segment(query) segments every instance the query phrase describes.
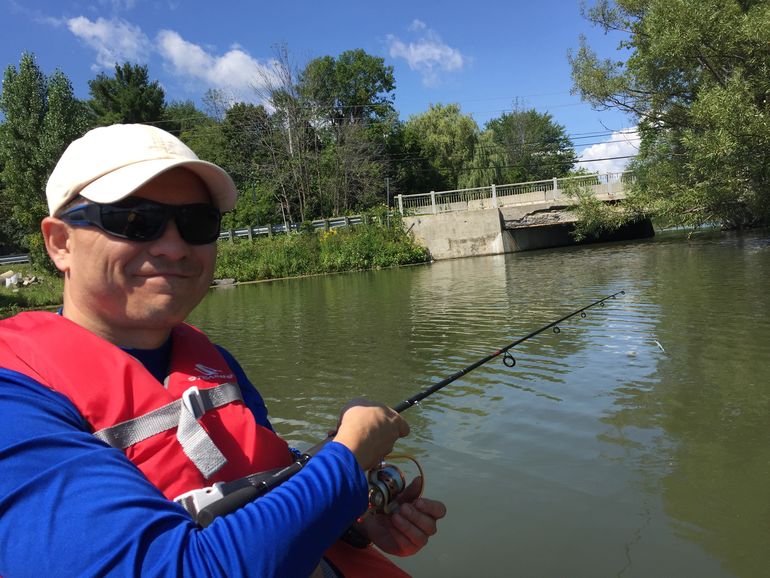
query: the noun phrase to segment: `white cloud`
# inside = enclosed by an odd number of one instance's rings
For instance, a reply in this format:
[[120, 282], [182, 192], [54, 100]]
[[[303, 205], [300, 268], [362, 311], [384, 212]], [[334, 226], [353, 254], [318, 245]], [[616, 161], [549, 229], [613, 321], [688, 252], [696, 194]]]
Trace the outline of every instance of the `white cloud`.
[[419, 37], [414, 41], [407, 43], [393, 35], [387, 35], [390, 56], [394, 58], [404, 58], [411, 69], [417, 71], [422, 76], [423, 84], [430, 86], [435, 85], [438, 81], [440, 72], [450, 72], [462, 69], [468, 61], [467, 57], [462, 55], [460, 51], [446, 44], [437, 33], [420, 20], [414, 20], [408, 29], [412, 32], [419, 33]]
[[152, 46], [150, 41], [140, 28], [121, 19], [109, 19], [99, 18], [94, 22], [83, 16], [68, 19], [67, 26], [71, 32], [96, 51], [96, 64], [92, 65], [92, 70], [111, 69], [117, 64], [127, 61], [143, 64], [147, 62]]
[[[66, 25], [71, 32], [96, 52], [96, 60], [92, 70], [112, 69], [116, 63], [128, 62], [146, 64], [153, 52], [159, 54], [167, 68], [175, 75], [191, 84], [221, 90], [228, 99], [249, 101], [257, 100], [254, 88], [274, 81], [273, 61], [260, 62], [238, 46], [233, 46], [223, 55], [215, 55], [198, 45], [186, 40], [177, 32], [170, 30], [161, 30], [153, 42], [139, 27], [119, 18], [91, 20], [83, 15], [66, 21]], [[115, 7], [132, 8], [136, 0], [104, 0], [109, 2]]]
[[103, 5], [111, 6], [114, 11], [123, 10], [129, 10], [133, 8], [136, 4], [136, 0], [99, 0], [99, 4]]
[[[639, 137], [636, 127], [632, 127], [613, 132], [608, 141], [590, 146], [583, 150], [579, 157], [582, 162], [578, 165], [591, 172], [603, 173], [624, 171], [631, 158], [622, 158], [634, 156], [638, 153]], [[595, 159], [609, 159], [607, 160], [593, 160]]]
[[224, 90], [237, 99], [254, 100], [255, 96], [254, 90], [255, 86], [263, 84], [273, 78], [272, 62], [261, 63], [239, 47], [235, 46], [221, 56], [215, 56], [200, 46], [185, 40], [176, 31], [162, 30], [157, 35], [157, 49], [175, 75], [202, 81], [209, 87]]
[[414, 19], [409, 28], [410, 31], [416, 31], [423, 30], [427, 28], [427, 25], [422, 21], [418, 19]]

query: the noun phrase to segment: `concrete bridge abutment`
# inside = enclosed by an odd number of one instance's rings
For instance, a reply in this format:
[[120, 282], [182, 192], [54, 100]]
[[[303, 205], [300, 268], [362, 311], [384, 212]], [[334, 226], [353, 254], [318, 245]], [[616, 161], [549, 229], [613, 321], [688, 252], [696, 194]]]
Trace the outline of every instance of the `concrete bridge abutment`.
[[513, 240], [509, 232], [505, 229], [500, 210], [495, 208], [470, 211], [440, 213], [435, 215], [424, 215], [404, 217], [403, 221], [406, 227], [414, 236], [416, 242], [428, 248], [434, 259], [448, 259], [462, 257], [500, 254], [514, 251]]
[[404, 217], [404, 224], [414, 236], [416, 242], [428, 248], [434, 259], [446, 259], [475, 256], [492, 255], [589, 243], [628, 240], [655, 236], [650, 220], [643, 220], [627, 224], [612, 232], [592, 237], [578, 242], [572, 235], [577, 218], [568, 207], [554, 203], [537, 203], [527, 207], [488, 208], [470, 211], [462, 211]]

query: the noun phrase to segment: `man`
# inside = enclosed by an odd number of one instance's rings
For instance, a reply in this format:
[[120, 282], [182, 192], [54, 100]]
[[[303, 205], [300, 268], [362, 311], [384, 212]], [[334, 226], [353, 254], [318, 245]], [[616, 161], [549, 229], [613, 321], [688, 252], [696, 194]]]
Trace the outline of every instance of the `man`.
[[[365, 471], [375, 466], [408, 431], [408, 424], [391, 409], [372, 403], [350, 403], [342, 413], [335, 435], [300, 472], [273, 491], [201, 529], [173, 499], [181, 494], [292, 463], [292, 453], [272, 431], [263, 401], [232, 357], [182, 321], [204, 296], [212, 280], [221, 213], [235, 207], [236, 189], [223, 169], [199, 160], [181, 141], [160, 129], [143, 125], [116, 125], [92, 130], [68, 147], [51, 175], [46, 191], [50, 213], [41, 226], [48, 254], [65, 278], [61, 313], [25, 313], [0, 322], [0, 406], [5, 417], [0, 452], [0, 576], [219, 576], [404, 575], [366, 542], [367, 538], [389, 553], [409, 556], [424, 546], [446, 509], [441, 503], [416, 496], [418, 488], [412, 483], [396, 513], [362, 516], [368, 505]], [[360, 543], [352, 545], [337, 538], [352, 532]]]

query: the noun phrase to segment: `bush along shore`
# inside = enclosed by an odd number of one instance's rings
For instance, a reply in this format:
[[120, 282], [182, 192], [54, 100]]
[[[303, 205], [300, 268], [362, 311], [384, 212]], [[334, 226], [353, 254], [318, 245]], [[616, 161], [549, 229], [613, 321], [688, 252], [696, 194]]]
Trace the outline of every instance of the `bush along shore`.
[[430, 259], [427, 249], [417, 246], [398, 221], [396, 226], [386, 227], [376, 223], [336, 228], [326, 231], [304, 230], [300, 233], [247, 240], [224, 241], [220, 243], [215, 274], [216, 279], [232, 279], [239, 282], [388, 267], [426, 262]]
[[[399, 220], [394, 226], [388, 227], [376, 223], [336, 228], [326, 231], [305, 230], [287, 235], [219, 242], [215, 278], [242, 282], [387, 267], [427, 262], [430, 258], [427, 250], [415, 244], [403, 228]], [[31, 265], [20, 265], [13, 268], [13, 272], [20, 280], [34, 278], [35, 282], [24, 285], [20, 282], [7, 286], [0, 284], [0, 319], [24, 310], [50, 308], [60, 305], [63, 285], [61, 277], [46, 267]]]

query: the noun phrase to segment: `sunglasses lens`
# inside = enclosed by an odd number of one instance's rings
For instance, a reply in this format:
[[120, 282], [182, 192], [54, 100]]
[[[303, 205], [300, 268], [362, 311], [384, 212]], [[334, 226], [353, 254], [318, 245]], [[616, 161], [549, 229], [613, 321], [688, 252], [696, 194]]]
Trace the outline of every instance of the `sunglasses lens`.
[[176, 224], [181, 237], [188, 243], [193, 244], [206, 244], [214, 242], [220, 234], [221, 214], [218, 209], [211, 205], [207, 204], [191, 204], [179, 206], [176, 216]]
[[180, 205], [167, 205], [144, 199], [131, 197], [113, 204], [99, 204], [81, 205], [63, 213], [60, 217], [77, 226], [96, 226], [108, 233], [118, 237], [135, 241], [150, 241], [158, 239], [164, 234], [169, 220], [173, 218], [179, 234], [184, 241], [190, 244], [197, 245], [213, 243], [220, 236], [221, 214], [217, 208], [209, 204], [199, 203]]
[[124, 207], [113, 205], [101, 205], [101, 224], [105, 231], [131, 240], [144, 241], [156, 239], [162, 235], [167, 221], [167, 214], [157, 207], [144, 207], [140, 205], [135, 207]]

